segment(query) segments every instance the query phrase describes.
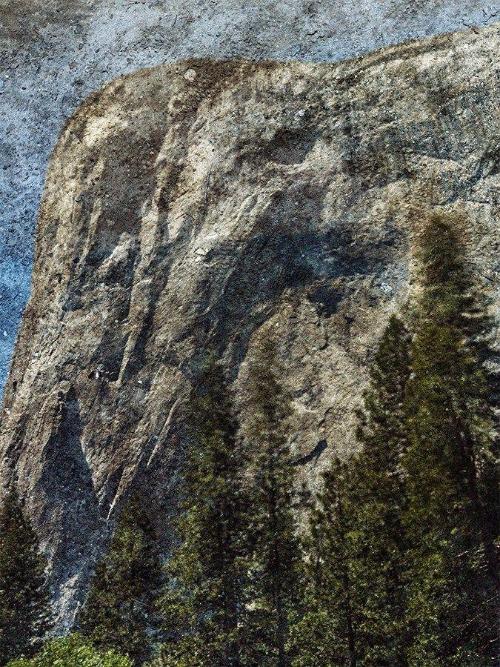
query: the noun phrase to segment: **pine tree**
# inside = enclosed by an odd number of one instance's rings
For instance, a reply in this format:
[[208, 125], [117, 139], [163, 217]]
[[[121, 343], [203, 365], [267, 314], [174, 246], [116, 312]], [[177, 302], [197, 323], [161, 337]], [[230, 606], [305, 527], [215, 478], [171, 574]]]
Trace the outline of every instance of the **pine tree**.
[[294, 656], [293, 667], [315, 667], [319, 665], [343, 665], [356, 667], [360, 648], [358, 637], [359, 613], [359, 601], [356, 596], [355, 583], [356, 572], [353, 566], [351, 534], [355, 526], [353, 515], [354, 508], [351, 502], [351, 477], [348, 464], [335, 458], [324, 476], [323, 490], [319, 496], [317, 505], [311, 513], [309, 531], [304, 541], [305, 553], [305, 613], [291, 628], [291, 641]]
[[97, 566], [88, 596], [77, 620], [80, 632], [99, 650], [115, 650], [129, 657], [135, 665], [140, 665], [150, 656], [152, 639], [151, 634], [155, 628], [155, 597], [159, 590], [161, 566], [155, 530], [148, 512], [149, 505], [142, 494], [134, 493], [121, 512], [109, 549]]
[[244, 494], [242, 486], [242, 458], [236, 443], [237, 426], [233, 416], [227, 385], [221, 367], [212, 355], [208, 355], [204, 369], [191, 397], [189, 450], [184, 475], [182, 512], [177, 524], [179, 544], [167, 565], [167, 586], [161, 605], [168, 637], [163, 647], [159, 664], [192, 667], [204, 665], [236, 666], [241, 664], [241, 626], [242, 594], [244, 575], [244, 562], [242, 548], [242, 535], [244, 531]]
[[397, 317], [392, 316], [381, 340], [371, 370], [371, 385], [364, 398], [364, 408], [359, 415], [358, 441], [364, 446], [362, 452], [345, 464], [335, 459], [324, 479], [324, 489], [319, 499], [318, 507], [312, 514], [309, 533], [305, 540], [308, 612], [293, 632], [299, 646], [299, 655], [294, 664], [299, 667], [316, 665], [319, 655], [321, 664], [378, 665], [404, 665], [403, 636], [404, 603], [403, 582], [405, 558], [405, 545], [401, 521], [405, 500], [404, 483], [401, 460], [406, 448], [404, 401], [409, 372], [409, 341], [405, 327]]
[[408, 504], [404, 519], [410, 542], [409, 560], [408, 611], [412, 640], [408, 653], [409, 664], [428, 665], [468, 665], [481, 666], [494, 663], [497, 657], [495, 648], [496, 568], [492, 538], [493, 526], [492, 509], [485, 506], [492, 498], [492, 431], [493, 419], [488, 382], [481, 356], [488, 325], [481, 306], [475, 297], [474, 283], [465, 259], [458, 221], [435, 213], [425, 224], [419, 240], [420, 280], [421, 293], [416, 307], [415, 322], [416, 330], [411, 349], [413, 373], [408, 394], [409, 446], [404, 462], [407, 473]]
[[287, 647], [291, 617], [299, 613], [301, 597], [300, 584], [301, 553], [294, 510], [292, 506], [295, 472], [287, 442], [286, 423], [290, 413], [290, 399], [281, 382], [282, 374], [277, 359], [275, 342], [269, 337], [261, 342], [250, 370], [248, 386], [249, 396], [249, 417], [246, 430], [247, 444], [255, 454], [251, 466], [253, 476], [249, 517], [249, 535], [251, 543], [249, 554], [249, 566], [250, 584], [247, 590], [246, 623], [248, 630], [249, 647], [246, 664], [272, 665], [282, 667], [291, 663]]
[[0, 665], [4, 665], [11, 659], [24, 655], [30, 655], [36, 649], [39, 642], [50, 626], [50, 617], [49, 594], [45, 572], [46, 562], [40, 554], [37, 537], [22, 509], [17, 491], [11, 487], [4, 500], [0, 513]]
[[351, 541], [350, 553], [355, 579], [353, 586], [360, 603], [358, 626], [358, 665], [389, 665], [393, 667], [406, 664], [404, 657], [404, 582], [406, 547], [402, 519], [406, 504], [402, 460], [407, 448], [407, 437], [405, 399], [410, 372], [409, 337], [404, 325], [396, 316], [392, 316], [381, 340], [371, 370], [371, 383], [364, 400], [364, 409], [361, 413], [357, 437], [363, 449], [350, 463], [352, 479], [349, 490], [353, 527], [350, 537]]

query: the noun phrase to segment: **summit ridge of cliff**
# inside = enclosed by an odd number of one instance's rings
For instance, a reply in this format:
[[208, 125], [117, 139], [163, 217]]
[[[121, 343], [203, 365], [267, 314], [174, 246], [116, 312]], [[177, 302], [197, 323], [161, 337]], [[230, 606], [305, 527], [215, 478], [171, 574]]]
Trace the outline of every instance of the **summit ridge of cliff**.
[[50, 561], [52, 583], [61, 625], [70, 625], [97, 556], [101, 553], [118, 506], [133, 484], [147, 485], [160, 519], [173, 512], [183, 451], [183, 419], [190, 386], [195, 382], [203, 353], [209, 348], [221, 357], [244, 423], [246, 365], [261, 337], [273, 331], [287, 375], [283, 379], [293, 396], [290, 442], [304, 480], [312, 487], [332, 452], [352, 452], [355, 415], [367, 377], [366, 364], [389, 315], [405, 303], [411, 284], [411, 238], [414, 213], [431, 206], [460, 211], [468, 219], [468, 250], [485, 278], [485, 289], [493, 289], [499, 253], [498, 218], [499, 169], [498, 58], [500, 33], [498, 24], [478, 31], [444, 36], [395, 47], [340, 64], [191, 60], [144, 70], [115, 81], [89, 98], [68, 122], [52, 155], [39, 217], [33, 283], [5, 394], [0, 434], [2, 481], [16, 479]]

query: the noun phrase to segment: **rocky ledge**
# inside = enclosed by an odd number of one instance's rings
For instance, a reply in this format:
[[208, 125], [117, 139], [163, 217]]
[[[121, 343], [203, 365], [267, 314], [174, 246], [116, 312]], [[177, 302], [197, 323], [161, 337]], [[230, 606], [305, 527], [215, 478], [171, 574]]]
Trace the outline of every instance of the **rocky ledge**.
[[197, 60], [157, 67], [117, 80], [90, 98], [68, 122], [52, 157], [39, 219], [31, 298], [25, 313], [6, 390], [0, 434], [0, 449], [3, 483], [16, 479], [49, 558], [56, 605], [62, 626], [70, 624], [94, 563], [112, 527], [115, 511], [132, 483], [146, 486], [168, 544], [168, 515], [174, 510], [183, 443], [181, 427], [189, 388], [196, 380], [201, 354], [210, 347], [222, 358], [239, 407], [244, 405], [246, 367], [259, 338], [274, 333], [294, 402], [290, 443], [302, 467], [303, 481], [312, 485], [334, 451], [346, 454], [353, 449], [354, 412], [366, 381], [366, 365], [389, 314], [405, 303], [411, 281], [411, 230], [421, 211], [432, 205], [458, 210], [468, 216], [470, 252], [488, 288], [494, 284], [498, 255], [499, 151], [498, 77], [499, 27], [446, 36], [387, 49], [341, 65]]

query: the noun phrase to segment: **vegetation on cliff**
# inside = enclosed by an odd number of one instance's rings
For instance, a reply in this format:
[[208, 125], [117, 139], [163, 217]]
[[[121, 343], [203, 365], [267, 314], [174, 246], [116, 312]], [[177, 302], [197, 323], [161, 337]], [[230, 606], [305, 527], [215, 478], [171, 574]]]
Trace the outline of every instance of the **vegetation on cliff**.
[[237, 425], [233, 415], [223, 372], [212, 354], [204, 361], [200, 379], [192, 393], [188, 450], [182, 492], [181, 514], [177, 522], [178, 545], [166, 566], [166, 583], [159, 606], [164, 619], [165, 641], [162, 648], [159, 664], [172, 665], [238, 664], [240, 648], [242, 642], [240, 617], [245, 571], [243, 538], [245, 534], [245, 502], [242, 484], [243, 462], [236, 441]]
[[483, 363], [491, 325], [485, 314], [485, 307], [475, 293], [474, 280], [465, 258], [461, 241], [462, 227], [457, 219], [434, 215], [422, 229], [418, 243], [420, 287], [414, 310], [414, 334], [411, 347], [412, 374], [407, 391], [407, 429], [409, 445], [403, 460], [408, 500], [403, 519], [408, 541], [407, 565], [406, 610], [410, 638], [407, 652], [410, 664], [480, 665], [496, 659], [495, 643], [497, 628], [494, 618], [498, 603], [493, 533], [498, 527], [497, 517], [498, 501], [495, 496], [492, 390]]
[[[496, 613], [498, 606], [498, 582], [495, 546], [498, 520], [493, 377], [489, 371], [491, 323], [464, 252], [461, 221], [457, 217], [435, 213], [425, 218], [416, 237], [417, 285], [403, 317], [391, 316], [373, 361], [357, 432], [361, 452], [345, 462], [334, 458], [300, 539], [294, 503], [296, 469], [289, 453], [287, 427], [290, 399], [283, 387], [275, 340], [264, 337], [250, 367], [247, 385], [249, 417], [241, 434], [222, 367], [210, 356], [193, 391], [181, 510], [177, 525], [178, 545], [162, 573], [151, 527], [143, 518], [144, 505], [135, 499], [123, 512], [109, 551], [97, 569], [93, 586], [80, 620], [82, 630], [96, 649], [116, 648], [139, 666], [156, 650], [155, 667], [251, 666], [317, 667], [390, 665], [396, 667], [485, 667], [498, 661]], [[162, 640], [154, 630], [153, 605], [160, 577], [167, 579], [156, 608], [163, 619]], [[11, 556], [4, 537], [0, 577]], [[13, 495], [3, 517], [5, 527], [18, 501]], [[45, 667], [45, 662], [20, 662], [16, 666]], [[66, 648], [71, 639], [44, 649]], [[28, 553], [37, 553], [31, 535]]]
[[404, 665], [404, 643], [405, 603], [404, 597], [405, 541], [401, 516], [407, 504], [401, 460], [407, 446], [404, 405], [406, 385], [410, 374], [409, 343], [408, 332], [400, 320], [393, 315], [381, 340], [371, 371], [371, 386], [365, 397], [365, 406], [359, 417], [358, 439], [364, 445], [361, 453], [347, 463], [335, 460], [324, 476], [324, 489], [311, 516], [309, 532], [305, 539], [306, 565], [306, 613], [294, 629], [294, 637], [299, 649], [294, 665], [298, 667], [314, 667], [320, 655], [323, 664], [354, 665]]
[[498, 658], [496, 612], [499, 603], [494, 531], [498, 524], [498, 487], [494, 467], [493, 388], [483, 362], [487, 357], [491, 323], [486, 316], [486, 306], [476, 294], [473, 276], [465, 258], [460, 235], [463, 231], [457, 218], [434, 214], [425, 223], [417, 240], [419, 269], [418, 294], [407, 315], [412, 339], [398, 318], [391, 318], [376, 354], [358, 435], [363, 451], [346, 463], [335, 462], [325, 477], [324, 489], [312, 518], [306, 546], [307, 611], [294, 633], [301, 649], [294, 665], [302, 667], [317, 664], [332, 665], [484, 666], [495, 664]]
[[237, 428], [221, 368], [211, 357], [192, 396], [191, 434], [184, 485], [183, 511], [178, 522], [179, 546], [168, 563], [166, 590], [160, 604], [165, 620], [166, 638], [156, 665], [287, 665], [287, 637], [294, 600], [298, 599], [300, 551], [291, 499], [294, 471], [291, 465], [283, 423], [289, 407], [279, 381], [273, 342], [268, 339], [264, 343], [251, 370], [248, 390], [252, 414], [245, 443], [237, 439]]
[[286, 424], [290, 411], [290, 397], [284, 389], [281, 379], [283, 371], [278, 362], [277, 350], [272, 335], [268, 335], [261, 343], [250, 371], [248, 383], [249, 404], [248, 409], [250, 416], [247, 425], [248, 446], [253, 455], [250, 465], [252, 476], [249, 484], [248, 531], [250, 546], [248, 557], [248, 581], [244, 619], [248, 636], [248, 648], [243, 665], [274, 665], [284, 667], [289, 664], [290, 654], [288, 647], [290, 627], [299, 611], [301, 600], [301, 553], [297, 533], [296, 516], [292, 506], [295, 473], [288, 444]]

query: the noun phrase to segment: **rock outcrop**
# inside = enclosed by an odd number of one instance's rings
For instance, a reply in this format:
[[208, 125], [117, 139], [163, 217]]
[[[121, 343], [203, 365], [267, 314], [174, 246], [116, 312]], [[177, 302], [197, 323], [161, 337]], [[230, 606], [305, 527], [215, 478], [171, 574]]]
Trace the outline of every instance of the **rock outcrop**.
[[33, 284], [6, 390], [0, 437], [3, 482], [16, 478], [50, 560], [55, 599], [62, 624], [70, 624], [96, 556], [101, 552], [116, 509], [132, 484], [146, 485], [168, 542], [168, 514], [173, 511], [183, 448], [182, 423], [189, 388], [196, 379], [201, 356], [210, 347], [223, 359], [238, 405], [243, 407], [248, 361], [261, 336], [275, 336], [294, 403], [290, 440], [305, 481], [312, 485], [333, 451], [348, 453], [353, 447], [354, 412], [366, 381], [366, 364], [390, 313], [405, 304], [411, 278], [411, 228], [426, 205], [461, 211], [468, 219], [467, 242], [487, 287], [493, 284], [499, 251], [498, 224], [498, 77], [499, 28], [495, 26], [480, 31], [441, 37], [384, 50], [364, 58], [336, 65], [319, 64], [192, 61], [159, 67], [117, 80], [90, 98], [67, 124], [52, 158], [39, 218]]

